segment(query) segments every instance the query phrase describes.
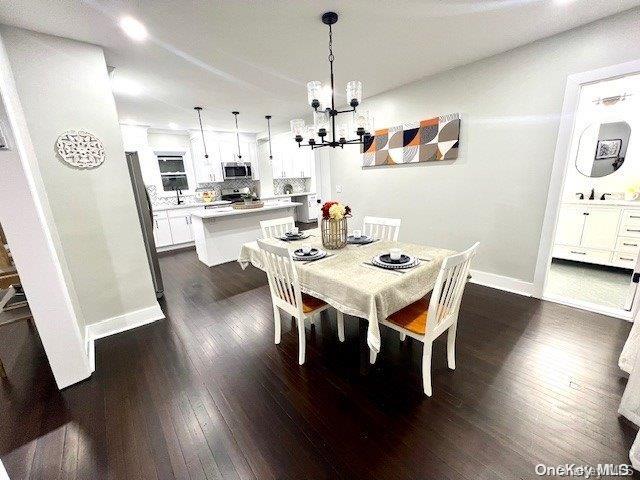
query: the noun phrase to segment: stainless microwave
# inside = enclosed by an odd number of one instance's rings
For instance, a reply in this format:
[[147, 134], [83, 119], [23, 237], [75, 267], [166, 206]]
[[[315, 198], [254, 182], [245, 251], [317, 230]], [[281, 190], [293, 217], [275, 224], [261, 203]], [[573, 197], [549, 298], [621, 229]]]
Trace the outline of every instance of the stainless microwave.
[[231, 179], [248, 178], [252, 178], [251, 163], [247, 162], [227, 162], [222, 164], [222, 169], [224, 180]]

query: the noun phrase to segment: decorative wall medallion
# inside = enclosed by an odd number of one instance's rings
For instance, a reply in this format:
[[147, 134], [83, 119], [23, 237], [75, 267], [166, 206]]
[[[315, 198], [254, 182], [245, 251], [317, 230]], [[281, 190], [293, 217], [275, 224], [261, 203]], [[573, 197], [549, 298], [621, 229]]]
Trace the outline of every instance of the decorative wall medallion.
[[85, 169], [95, 168], [101, 165], [105, 159], [105, 152], [103, 144], [97, 137], [90, 133], [82, 130], [77, 131], [73, 130], [69, 130], [59, 136], [56, 142], [56, 151], [62, 160], [75, 167]]
[[460, 115], [456, 113], [415, 122], [375, 131], [375, 135], [371, 136], [362, 147], [363, 157], [363, 166], [391, 165], [457, 159], [459, 147]]

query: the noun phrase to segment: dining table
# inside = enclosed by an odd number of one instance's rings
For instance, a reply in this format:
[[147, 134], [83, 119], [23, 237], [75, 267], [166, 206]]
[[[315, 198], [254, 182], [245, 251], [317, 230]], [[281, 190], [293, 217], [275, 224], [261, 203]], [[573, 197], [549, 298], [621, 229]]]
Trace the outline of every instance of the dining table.
[[[327, 254], [324, 258], [312, 261], [294, 261], [301, 291], [318, 298], [345, 314], [362, 318], [368, 320], [367, 342], [371, 352], [371, 362], [374, 362], [381, 345], [379, 321], [385, 319], [395, 312], [420, 299], [432, 291], [441, 265], [444, 258], [457, 252], [447, 249], [417, 244], [377, 239], [368, 244], [348, 244], [341, 249], [331, 250], [323, 247], [319, 228], [305, 231], [309, 237], [297, 240], [283, 240], [276, 238], [267, 238], [265, 242], [287, 246], [291, 252], [305, 245], [326, 250]], [[403, 253], [417, 257], [418, 265], [409, 269], [397, 270], [390, 270], [372, 265], [373, 256], [389, 252], [391, 248], [399, 248]], [[238, 259], [239, 263], [244, 270], [250, 264], [264, 271], [261, 252], [256, 240], [242, 245]]]

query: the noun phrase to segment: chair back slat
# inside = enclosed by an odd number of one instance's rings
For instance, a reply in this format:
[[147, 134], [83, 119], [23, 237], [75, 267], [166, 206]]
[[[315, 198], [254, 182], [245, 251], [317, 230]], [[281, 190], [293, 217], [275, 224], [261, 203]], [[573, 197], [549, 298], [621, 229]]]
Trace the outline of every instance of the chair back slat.
[[262, 232], [263, 239], [277, 237], [282, 237], [286, 233], [292, 230], [295, 225], [294, 217], [285, 217], [283, 218], [260, 221], [260, 225]]
[[301, 313], [302, 307], [302, 300], [300, 287], [296, 269], [290, 251], [285, 247], [275, 245], [259, 240], [257, 242], [262, 253], [263, 265], [268, 278], [269, 287], [275, 304], [291, 314], [297, 313]]
[[472, 260], [480, 243], [476, 243], [470, 248], [462, 253], [450, 256], [444, 259], [435, 284], [429, 305], [426, 335], [439, 333], [456, 321]]
[[363, 223], [363, 232], [365, 235], [369, 235], [375, 238], [379, 238], [383, 240], [396, 241], [398, 240], [399, 231], [401, 223], [401, 219], [386, 218], [380, 217], [365, 216]]

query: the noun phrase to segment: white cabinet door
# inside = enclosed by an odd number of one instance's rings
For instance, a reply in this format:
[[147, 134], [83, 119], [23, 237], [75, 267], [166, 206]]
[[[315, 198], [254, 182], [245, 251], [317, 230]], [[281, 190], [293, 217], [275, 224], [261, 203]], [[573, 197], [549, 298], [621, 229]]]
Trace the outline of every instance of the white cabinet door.
[[257, 143], [254, 141], [241, 141], [242, 156], [242, 161], [251, 163], [252, 175], [253, 180], [260, 180], [260, 173], [257, 150]]
[[219, 141], [220, 160], [222, 163], [233, 162], [238, 162], [237, 153], [237, 148], [236, 144], [229, 141]]
[[556, 233], [555, 242], [557, 244], [579, 246], [581, 242], [583, 229], [585, 224], [586, 213], [586, 209], [579, 206], [571, 205], [563, 205], [560, 210]]
[[193, 241], [193, 234], [191, 229], [190, 218], [190, 214], [185, 213], [181, 216], [171, 217], [169, 220], [171, 231], [171, 236], [174, 244], [179, 244]]
[[307, 150], [304, 152], [303, 171], [303, 178], [310, 178], [313, 176], [314, 164], [314, 154], [312, 150]]
[[214, 141], [211, 137], [205, 134], [208, 158], [205, 157], [203, 142], [201, 137], [195, 136], [191, 138], [191, 149], [195, 175], [197, 183], [222, 182], [222, 175], [220, 153], [218, 142]]
[[588, 208], [585, 212], [586, 221], [583, 232], [581, 246], [587, 248], [591, 248], [605, 250], [613, 250], [616, 244], [618, 227], [620, 215], [620, 209]]
[[172, 236], [168, 218], [156, 218], [154, 214], [154, 223], [153, 228], [154, 240], [157, 247], [161, 247], [173, 244]]

